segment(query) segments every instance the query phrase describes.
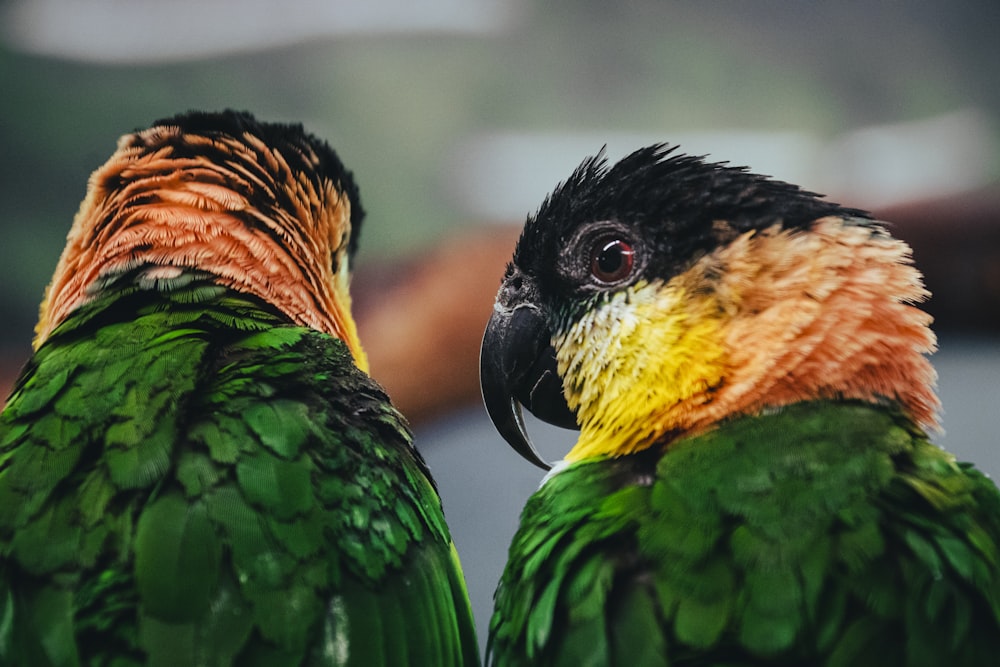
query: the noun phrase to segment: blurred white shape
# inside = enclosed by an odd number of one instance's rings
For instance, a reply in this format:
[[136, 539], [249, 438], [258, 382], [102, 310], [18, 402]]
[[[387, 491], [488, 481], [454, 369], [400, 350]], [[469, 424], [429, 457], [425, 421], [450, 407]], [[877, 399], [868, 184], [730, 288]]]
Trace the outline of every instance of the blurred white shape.
[[750, 167], [754, 172], [797, 183], [815, 180], [810, 170], [811, 160], [821, 148], [821, 141], [804, 133], [727, 130], [729, 131], [674, 133], [646, 133], [596, 132], [557, 134], [535, 133], [497, 133], [475, 137], [459, 147], [452, 159], [448, 174], [449, 188], [464, 211], [475, 218], [508, 222], [521, 220], [540, 205], [545, 195], [568, 177], [584, 158], [594, 155], [604, 146], [607, 159], [612, 163], [639, 148], [661, 142], [679, 146], [679, 152], [705, 156], [709, 160]]
[[251, 52], [315, 39], [349, 35], [423, 32], [440, 33], [486, 33], [503, 29], [513, 18], [520, 3], [509, 0], [362, 0], [12, 0], [0, 6], [0, 34], [7, 46], [28, 52], [85, 61], [134, 64], [189, 60], [237, 52]]
[[873, 209], [900, 202], [921, 200], [974, 189], [996, 181], [1000, 148], [997, 132], [987, 115], [975, 109], [966, 109], [920, 121], [857, 129], [831, 141], [800, 132], [728, 130], [698, 132], [624, 133], [617, 132], [549, 133], [511, 132], [484, 134], [464, 142], [453, 155], [447, 172], [448, 187], [464, 212], [474, 218], [509, 222], [522, 220], [586, 157], [596, 154], [604, 144], [611, 163], [640, 147], [662, 142], [679, 145], [682, 153], [705, 156], [708, 161], [730, 163], [821, 193], [845, 205]]
[[976, 109], [964, 109], [923, 120], [862, 128], [843, 135], [827, 148], [829, 163], [820, 174], [824, 183], [832, 191], [851, 197], [852, 202], [870, 208], [876, 208], [899, 202], [923, 200], [967, 191], [985, 185], [995, 179], [1000, 153], [996, 128], [986, 114]]

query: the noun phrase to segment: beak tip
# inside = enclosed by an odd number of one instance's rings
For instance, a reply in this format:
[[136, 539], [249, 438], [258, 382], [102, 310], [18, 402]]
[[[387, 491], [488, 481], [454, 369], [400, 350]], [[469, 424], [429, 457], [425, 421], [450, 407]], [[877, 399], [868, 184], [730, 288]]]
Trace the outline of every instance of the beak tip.
[[484, 382], [483, 391], [484, 402], [489, 417], [500, 435], [515, 451], [528, 461], [542, 469], [547, 471], [551, 469], [551, 464], [544, 460], [532, 443], [525, 427], [521, 404], [509, 395], [498, 395], [490, 390]]

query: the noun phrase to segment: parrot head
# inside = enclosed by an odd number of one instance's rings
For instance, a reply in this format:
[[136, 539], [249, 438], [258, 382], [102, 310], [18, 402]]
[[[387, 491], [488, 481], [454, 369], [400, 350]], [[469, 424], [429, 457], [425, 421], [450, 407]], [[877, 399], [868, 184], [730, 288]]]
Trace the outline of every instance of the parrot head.
[[677, 153], [675, 148], [657, 144], [637, 151], [611, 166], [602, 155], [587, 159], [529, 217], [504, 276], [482, 344], [481, 379], [484, 401], [497, 430], [521, 455], [546, 468], [525, 431], [521, 405], [546, 422], [579, 429], [581, 435], [566, 460], [635, 453], [706, 429], [731, 416], [760, 413], [804, 400], [839, 399], [894, 403], [927, 427], [936, 424], [937, 399], [933, 391], [934, 373], [925, 355], [935, 347], [929, 316], [913, 305], [926, 297], [920, 274], [910, 263], [909, 248], [862, 211], [845, 208], [797, 187], [737, 168]]
[[218, 113], [191, 112], [155, 122], [151, 127], [122, 137], [113, 156], [91, 176], [87, 193], [69, 233], [66, 245], [42, 305], [34, 344], [38, 347], [71, 312], [128, 274], [151, 285], [165, 285], [193, 271], [210, 277], [217, 284], [259, 297], [299, 325], [312, 327], [345, 340], [360, 368], [368, 369], [350, 310], [350, 266], [364, 214], [353, 177], [329, 146], [297, 126], [259, 122], [247, 113], [226, 111]]

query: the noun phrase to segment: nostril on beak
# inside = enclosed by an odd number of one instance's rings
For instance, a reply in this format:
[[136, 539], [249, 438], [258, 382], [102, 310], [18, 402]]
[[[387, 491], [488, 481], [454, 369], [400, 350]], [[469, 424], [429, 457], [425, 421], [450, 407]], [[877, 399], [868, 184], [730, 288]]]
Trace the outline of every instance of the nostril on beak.
[[498, 301], [500, 305], [506, 308], [512, 308], [524, 300], [527, 285], [523, 276], [520, 272], [516, 272], [505, 279], [498, 296]]

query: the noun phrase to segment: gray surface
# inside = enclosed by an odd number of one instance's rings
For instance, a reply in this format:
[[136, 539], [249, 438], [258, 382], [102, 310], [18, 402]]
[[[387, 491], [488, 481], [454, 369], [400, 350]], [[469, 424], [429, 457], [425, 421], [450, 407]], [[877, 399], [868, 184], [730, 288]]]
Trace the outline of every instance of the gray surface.
[[[543, 473], [523, 460], [496, 434], [483, 409], [471, 409], [419, 430], [416, 441], [426, 456], [442, 495], [446, 513], [463, 563], [479, 631], [480, 644], [484, 644], [492, 605], [492, 594], [506, 558], [506, 552], [524, 502], [537, 487]], [[934, 361], [939, 373], [939, 388], [944, 407], [943, 420], [946, 432], [935, 440], [964, 460], [971, 460], [995, 479], [1000, 479], [1000, 454], [996, 435], [1000, 428], [1000, 340], [964, 339], [945, 339]], [[559, 458], [573, 442], [573, 433], [532, 421], [529, 426], [536, 443], [549, 459]]]

